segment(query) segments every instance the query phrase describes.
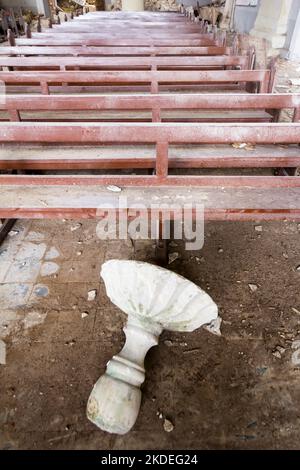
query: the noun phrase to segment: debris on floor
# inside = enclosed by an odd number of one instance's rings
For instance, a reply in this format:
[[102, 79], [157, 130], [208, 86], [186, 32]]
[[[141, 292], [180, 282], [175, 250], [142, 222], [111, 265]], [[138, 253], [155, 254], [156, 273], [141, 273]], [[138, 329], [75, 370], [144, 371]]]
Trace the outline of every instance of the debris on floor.
[[71, 231], [73, 232], [79, 229], [82, 225], [81, 223], [77, 223], [71, 227]]
[[256, 292], [258, 290], [258, 286], [255, 284], [250, 284], [252, 283], [248, 284], [249, 288], [252, 293]]
[[168, 419], [165, 418], [164, 420], [163, 427], [165, 432], [169, 433], [173, 431], [174, 430], [174, 426], [172, 422]]
[[298, 367], [299, 365], [300, 367], [300, 340], [297, 340], [293, 342], [291, 347], [292, 347], [293, 350], [295, 350], [292, 354], [291, 360], [293, 365]]
[[277, 359], [281, 359], [283, 354], [285, 353], [286, 349], [283, 347], [278, 345], [277, 347], [276, 345], [276, 347], [272, 353], [274, 357], [279, 358]]
[[119, 187], [114, 185], [109, 185], [108, 187], [107, 185], [107, 190], [111, 191], [112, 192], [118, 193], [122, 191], [123, 190]]
[[97, 291], [96, 290], [92, 290], [88, 292], [88, 301], [94, 301], [96, 297], [97, 293]]
[[209, 324], [203, 327], [206, 329], [206, 330], [215, 335], [220, 336], [222, 335], [221, 330], [222, 317], [221, 319], [220, 315], [218, 318], [214, 320]]

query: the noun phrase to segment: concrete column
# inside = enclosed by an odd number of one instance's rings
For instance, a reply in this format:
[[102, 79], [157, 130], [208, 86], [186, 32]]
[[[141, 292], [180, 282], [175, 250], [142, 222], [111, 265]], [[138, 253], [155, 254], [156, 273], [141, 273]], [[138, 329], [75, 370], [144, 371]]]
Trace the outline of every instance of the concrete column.
[[36, 2], [37, 10], [38, 14], [43, 15], [46, 17], [49, 17], [51, 13], [49, 2], [48, 0], [36, 0]]
[[254, 27], [249, 34], [267, 39], [271, 44], [272, 48], [276, 49], [283, 48], [285, 45], [288, 29], [289, 17], [293, 2], [293, 0], [261, 0], [260, 6]]
[[294, 32], [292, 38], [288, 55], [288, 58], [292, 60], [300, 60], [300, 10], [299, 10], [296, 21]]
[[122, 0], [122, 10], [125, 11], [144, 11], [144, 0]]

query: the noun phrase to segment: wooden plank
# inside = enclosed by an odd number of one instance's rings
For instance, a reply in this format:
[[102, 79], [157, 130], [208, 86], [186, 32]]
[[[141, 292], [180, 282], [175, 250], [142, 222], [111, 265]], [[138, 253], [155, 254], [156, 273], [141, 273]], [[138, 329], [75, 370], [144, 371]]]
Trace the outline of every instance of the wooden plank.
[[[153, 204], [157, 205], [157, 201], [164, 200], [164, 204], [175, 205], [181, 207], [185, 204], [203, 204], [206, 218], [212, 220], [273, 220], [293, 219], [300, 220], [300, 198], [299, 188], [271, 189], [250, 189], [246, 188], [234, 189], [215, 187], [204, 187], [200, 189], [192, 188], [187, 192], [185, 188], [147, 188], [124, 188], [122, 192], [122, 198], [127, 200], [127, 206], [133, 214], [142, 204], [150, 211]], [[101, 211], [107, 211], [108, 205], [114, 210], [119, 208], [119, 196], [108, 191], [105, 187], [93, 186], [89, 187], [81, 186], [72, 187], [68, 186], [55, 186], [50, 187], [36, 186], [28, 187], [22, 186], [3, 186], [4, 195], [0, 203], [0, 217], [35, 218], [91, 218], [100, 217]], [[156, 210], [152, 208], [152, 214]]]
[[[74, 37], [62, 38], [56, 36], [51, 38], [45, 38], [40, 36], [31, 39], [25, 38], [16, 38], [16, 46], [54, 46], [58, 47], [73, 46], [116, 46], [116, 39], [102, 38], [89, 38], [85, 36]], [[204, 40], [198, 37], [197, 39], [189, 39], [185, 37], [183, 38], [176, 38], [176, 42], [174, 38], [166, 39], [152, 38], [144, 37], [139, 39], [135, 38], [127, 38], [118, 39], [117, 43], [118, 47], [126, 47], [130, 46], [141, 47], [149, 46], [153, 47], [166, 46], [173, 47], [175, 41], [177, 47], [204, 47], [219, 45], [212, 40]]]
[[54, 143], [87, 144], [98, 143], [155, 143], [160, 142], [179, 143], [205, 143], [209, 144], [242, 142], [261, 143], [277, 143], [281, 144], [290, 143], [299, 143], [300, 123], [244, 124], [196, 124], [192, 123], [186, 124], [160, 124], [152, 123], [146, 124], [138, 123], [134, 124], [88, 123], [74, 123], [70, 124], [60, 123], [24, 123], [0, 123], [0, 142], [5, 143], [19, 142]]
[[146, 36], [143, 30], [139, 32], [125, 30], [120, 32], [120, 28], [118, 25], [114, 31], [109, 28], [105, 31], [102, 30], [94, 33], [70, 31], [67, 32], [63, 31], [58, 35], [58, 31], [45, 33], [32, 33], [32, 40], [41, 39], [48, 39], [49, 40], [59, 38], [62, 42], [69, 39], [85, 41], [86, 40], [104, 40], [110, 42], [110, 45], [117, 45], [119, 41], [134, 40], [138, 42], [147, 40], [146, 44], [153, 40], [177, 40], [192, 40], [201, 41], [202, 45], [218, 45], [213, 34], [207, 34], [201, 35], [197, 32], [185, 33], [177, 33], [176, 29], [172, 27], [172, 31], [165, 32], [163, 31], [149, 31]]
[[261, 83], [261, 92], [267, 92], [270, 76], [270, 70], [228, 70], [222, 71], [218, 70], [210, 71], [177, 71], [172, 71], [80, 71], [40, 71], [4, 72], [0, 72], [0, 80], [6, 84], [38, 84], [45, 83], [49, 84], [66, 83], [73, 84], [71, 83], [99, 84], [103, 83], [110, 84], [116, 84], [125, 83], [129, 84], [140, 83], [162, 83], [179, 84], [192, 83], [196, 84], [237, 83]]
[[214, 109], [220, 110], [225, 109], [237, 110], [254, 109], [271, 109], [296, 108], [300, 107], [300, 94], [217, 94], [198, 94], [193, 93], [189, 94], [147, 95], [136, 94], [130, 95], [63, 95], [48, 96], [36, 95], [7, 95], [3, 104], [0, 100], [0, 109], [35, 110], [79, 110], [110, 110], [114, 109], [123, 110], [143, 110], [147, 109], [152, 110], [153, 106], [163, 109], [203, 109], [207, 110]]
[[203, 56], [190, 58], [189, 56], [165, 57], [87, 57], [39, 57], [6, 57], [0, 56], [0, 67], [15, 67], [21, 70], [28, 68], [33, 68], [37, 70], [44, 68], [52, 68], [61, 69], [79, 67], [82, 69], [117, 68], [134, 68], [149, 67], [187, 67], [191, 69], [199, 67], [217, 68], [230, 66], [235, 67], [239, 66], [244, 69], [248, 66], [248, 56], [224, 56]]
[[[156, 151], [155, 146], [110, 146], [59, 147], [22, 146], [22, 148], [13, 145], [0, 148], [0, 170], [7, 170], [75, 170], [122, 169], [154, 169], [156, 164]], [[222, 145], [212, 146], [203, 145], [199, 146], [195, 145], [191, 146], [169, 146], [168, 167], [173, 168], [258, 168], [291, 167], [300, 166], [300, 150], [298, 146], [292, 146], [286, 147], [274, 145], [260, 145], [249, 151]]]
[[216, 175], [198, 176], [184, 175], [167, 177], [164, 169], [159, 176], [130, 175], [126, 176], [114, 175], [65, 175], [61, 176], [51, 175], [0, 175], [0, 185], [34, 185], [51, 186], [68, 185], [72, 186], [79, 185], [90, 186], [97, 185], [101, 186], [110, 185], [114, 185], [122, 187], [150, 187], [163, 186], [200, 187], [213, 186], [217, 188], [277, 188], [298, 188], [300, 191], [300, 178], [292, 176], [275, 177], [273, 176], [246, 176], [242, 175], [232, 176]]
[[23, 111], [9, 110], [0, 113], [0, 121], [23, 122], [31, 122], [35, 121], [44, 122], [99, 122], [125, 122], [131, 123], [138, 122], [159, 122], [170, 123], [191, 122], [195, 123], [226, 122], [230, 123], [239, 122], [251, 122], [256, 123], [269, 122], [273, 122], [273, 116], [269, 113], [260, 109], [254, 110], [192, 110], [188, 109], [170, 110], [162, 111], [154, 105], [152, 113], [150, 109], [140, 110], [104, 110], [100, 111], [80, 110], [72, 110], [62, 111], [58, 110], [46, 111], [33, 111]]
[[87, 47], [81, 46], [66, 46], [62, 47], [56, 46], [49, 47], [45, 46], [37, 46], [34, 45], [30, 46], [0, 47], [0, 56], [4, 55], [27, 56], [106, 56], [148, 56], [152, 55], [161, 56], [195, 56], [206, 56], [231, 55], [233, 50], [229, 47], [211, 46], [179, 47], [175, 46], [139, 47], [119, 47], [109, 46], [103, 47], [91, 46]]

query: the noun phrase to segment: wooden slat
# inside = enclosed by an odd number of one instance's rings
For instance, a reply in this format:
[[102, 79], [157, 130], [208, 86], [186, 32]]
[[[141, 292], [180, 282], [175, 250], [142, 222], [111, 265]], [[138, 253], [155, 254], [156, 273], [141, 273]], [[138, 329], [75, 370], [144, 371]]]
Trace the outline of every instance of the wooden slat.
[[199, 67], [206, 67], [213, 68], [230, 66], [246, 68], [248, 61], [248, 56], [203, 56], [190, 58], [189, 56], [165, 57], [87, 57], [19, 57], [6, 57], [0, 56], [0, 67], [16, 67], [21, 69], [32, 68], [40, 69], [43, 68], [55, 68], [78, 67], [88, 69], [107, 68], [105, 67], [114, 68], [129, 67], [133, 68], [150, 67], [188, 67], [191, 69]]
[[111, 109], [126, 110], [133, 109], [138, 110], [151, 109], [155, 106], [161, 109], [233, 109], [237, 110], [244, 109], [271, 109], [296, 108], [300, 107], [300, 94], [217, 94], [194, 94], [172, 94], [164, 95], [160, 94], [144, 95], [96, 95], [52, 95], [48, 96], [36, 95], [7, 95], [4, 102], [0, 102], [0, 109], [37, 110], [107, 110]]
[[[300, 178], [292, 176], [275, 177], [271, 176], [243, 176], [245, 175], [229, 176], [210, 175], [204, 176], [192, 176], [188, 175], [180, 176], [167, 176], [163, 170], [160, 175], [149, 176], [133, 175], [126, 176], [112, 175], [65, 175], [61, 176], [51, 175], [0, 175], [0, 185], [40, 185], [44, 186], [75, 185], [91, 186], [96, 185], [102, 186], [107, 185], [114, 185], [124, 187], [147, 187], [164, 186], [199, 187], [214, 186], [218, 188], [298, 188], [300, 192]], [[156, 159], [156, 163], [160, 165]]]
[[[164, 199], [165, 204], [184, 206], [184, 204], [203, 204], [206, 218], [217, 220], [239, 220], [300, 219], [300, 190], [292, 188], [278, 189], [251, 189], [245, 188], [235, 189], [223, 188], [213, 186], [200, 189], [190, 188], [188, 192], [183, 188], [131, 188], [123, 189], [122, 194], [123, 202], [126, 197], [132, 214], [143, 204], [147, 210], [151, 210], [151, 204], [157, 205], [157, 201]], [[0, 202], [0, 217], [33, 218], [91, 218], [100, 217], [101, 212], [107, 211], [108, 207], [119, 209], [119, 195], [109, 192], [105, 187], [93, 186], [89, 187], [81, 186], [72, 187], [66, 186], [45, 187], [41, 186], [28, 187], [24, 185], [17, 186], [3, 186], [3, 197]], [[152, 213], [156, 213], [153, 208]]]
[[[107, 146], [103, 147], [97, 146], [81, 147], [54, 147], [26, 146], [21, 148], [13, 145], [0, 149], [0, 170], [88, 170], [111, 169], [155, 169], [156, 159], [155, 146]], [[284, 167], [295, 167], [300, 166], [300, 149], [296, 146], [290, 146], [286, 148], [274, 145], [257, 146], [252, 150], [236, 149], [231, 146], [220, 145], [216, 146], [190, 146], [186, 145], [182, 147], [178, 146], [169, 148], [168, 168], [261, 168]]]
[[212, 46], [194, 47], [161, 46], [153, 47], [150, 46], [146, 47], [116, 47], [112, 46], [102, 47], [92, 46], [88, 47], [78, 46], [67, 46], [61, 47], [55, 46], [51, 47], [43, 46], [37, 46], [34, 45], [30, 46], [0, 47], [0, 56], [5, 55], [13, 55], [17, 56], [21, 55], [26, 56], [108, 56], [148, 56], [152, 55], [161, 56], [207, 56], [230, 55], [233, 50], [229, 47]]
[[213, 144], [220, 143], [247, 142], [258, 143], [299, 143], [300, 123], [248, 124], [192, 124], [154, 124], [129, 124], [91, 123], [87, 124], [77, 123], [70, 125], [62, 123], [0, 123], [0, 142], [6, 143], [11, 142], [33, 142], [82, 144], [123, 142], [132, 143], [155, 143], [164, 141], [171, 143], [209, 143]]
[[[0, 72], [0, 80], [8, 85], [15, 84], [22, 85], [27, 84], [39, 84], [43, 83], [48, 84], [66, 83], [70, 84], [79, 83], [83, 83], [87, 85], [104, 83], [109, 84], [127, 84], [142, 83], [161, 84], [165, 83], [178, 84], [192, 83], [196, 85], [234, 83], [261, 83], [261, 92], [267, 92], [270, 78], [270, 71], [266, 70], [235, 70], [221, 71], [130, 71], [112, 71], [108, 72], [90, 71], [39, 71], [31, 72], [27, 71], [17, 72]], [[153, 89], [153, 93], [157, 92]]]
[[[60, 47], [71, 46], [116, 46], [116, 42], [114, 39], [104, 38], [89, 38], [84, 36], [74, 37], [74, 34], [72, 37], [62, 38], [58, 37], [46, 38], [40, 35], [37, 37], [32, 39], [22, 38], [16, 38], [16, 46], [56, 46]], [[134, 47], [143, 46], [174, 46], [174, 38], [167, 39], [151, 38], [146, 37], [139, 39], [125, 37], [127, 38], [118, 39], [118, 46], [121, 47], [136, 46]], [[195, 46], [199, 47], [208, 46], [214, 46], [218, 45], [213, 40], [193, 39], [189, 39], [185, 38], [176, 38], [176, 45], [180, 47], [190, 47]]]

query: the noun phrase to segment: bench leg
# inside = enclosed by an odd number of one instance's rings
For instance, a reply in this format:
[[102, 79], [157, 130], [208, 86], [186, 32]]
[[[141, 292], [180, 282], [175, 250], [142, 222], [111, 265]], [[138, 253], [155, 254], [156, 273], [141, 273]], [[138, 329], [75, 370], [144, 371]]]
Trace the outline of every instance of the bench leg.
[[278, 176], [300, 176], [300, 167], [296, 167], [298, 168], [282, 168], [275, 170], [275, 174]]
[[2, 244], [5, 239], [12, 228], [16, 221], [16, 219], [8, 219], [4, 220], [1, 220], [2, 224], [0, 227], [0, 245]]
[[167, 266], [169, 261], [168, 254], [168, 248], [170, 241], [169, 239], [165, 239], [163, 235], [164, 233], [164, 222], [160, 220], [159, 223], [159, 231], [158, 236], [156, 240], [155, 255], [155, 262], [160, 266]]

